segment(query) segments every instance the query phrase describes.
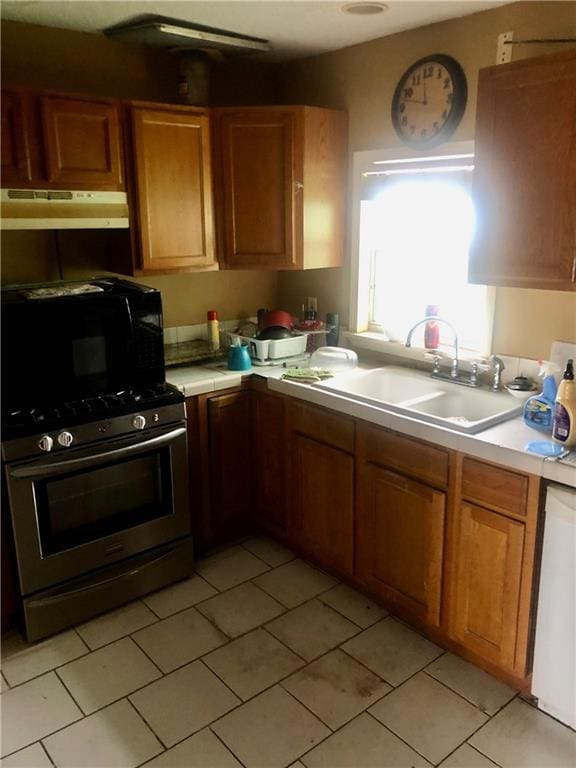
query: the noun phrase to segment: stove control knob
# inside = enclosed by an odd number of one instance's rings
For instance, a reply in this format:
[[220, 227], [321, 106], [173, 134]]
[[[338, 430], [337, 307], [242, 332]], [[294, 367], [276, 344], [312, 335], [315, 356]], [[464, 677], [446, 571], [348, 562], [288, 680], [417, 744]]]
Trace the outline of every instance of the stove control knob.
[[53, 445], [53, 441], [52, 437], [46, 435], [41, 437], [38, 443], [38, 448], [45, 452], [51, 452]]
[[68, 447], [72, 444], [73, 440], [73, 435], [66, 430], [58, 435], [57, 439], [60, 446], [64, 447]]
[[146, 424], [146, 418], [139, 414], [133, 417], [132, 422], [132, 426], [136, 429], [144, 429], [144, 428]]

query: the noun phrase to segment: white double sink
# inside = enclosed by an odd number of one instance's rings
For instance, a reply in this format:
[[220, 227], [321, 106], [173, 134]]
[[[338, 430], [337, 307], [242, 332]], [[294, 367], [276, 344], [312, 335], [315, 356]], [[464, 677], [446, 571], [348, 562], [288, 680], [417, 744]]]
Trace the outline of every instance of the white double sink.
[[356, 370], [338, 374], [332, 379], [315, 384], [315, 388], [331, 392], [424, 421], [469, 434], [475, 434], [499, 423], [520, 415], [523, 409], [522, 403], [506, 393], [471, 388], [449, 382], [431, 378], [428, 374], [395, 367], [388, 367], [370, 370]]

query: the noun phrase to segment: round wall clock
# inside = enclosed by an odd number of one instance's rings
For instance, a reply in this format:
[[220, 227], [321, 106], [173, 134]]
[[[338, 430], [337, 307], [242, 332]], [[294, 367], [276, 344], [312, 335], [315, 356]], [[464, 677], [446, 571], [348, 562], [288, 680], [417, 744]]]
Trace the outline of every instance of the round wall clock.
[[435, 54], [420, 59], [407, 69], [398, 82], [392, 101], [392, 122], [397, 133], [404, 143], [417, 148], [425, 148], [434, 146], [443, 142], [453, 133], [463, 116], [467, 100], [467, 83], [463, 69], [457, 61], [448, 55]]

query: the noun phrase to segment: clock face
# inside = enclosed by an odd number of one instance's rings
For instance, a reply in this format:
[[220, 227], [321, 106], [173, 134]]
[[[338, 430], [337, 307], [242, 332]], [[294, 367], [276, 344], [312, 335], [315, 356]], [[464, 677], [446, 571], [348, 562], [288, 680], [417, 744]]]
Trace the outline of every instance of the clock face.
[[454, 132], [463, 115], [467, 98], [467, 88], [465, 75], [458, 62], [450, 57], [438, 54], [421, 59], [411, 66], [404, 74], [397, 85], [392, 102], [392, 119], [394, 127], [403, 142], [415, 147], [424, 148], [439, 144]]

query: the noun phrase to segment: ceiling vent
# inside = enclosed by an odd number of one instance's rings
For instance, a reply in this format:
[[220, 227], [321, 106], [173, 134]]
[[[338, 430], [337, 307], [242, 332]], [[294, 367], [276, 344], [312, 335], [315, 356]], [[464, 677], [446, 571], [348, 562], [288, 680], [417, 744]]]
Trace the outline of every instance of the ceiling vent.
[[151, 15], [143, 15], [104, 30], [105, 35], [127, 42], [131, 42], [166, 48], [176, 51], [219, 51], [226, 54], [238, 55], [270, 51], [269, 41], [260, 38], [252, 37], [210, 27], [161, 16]]

